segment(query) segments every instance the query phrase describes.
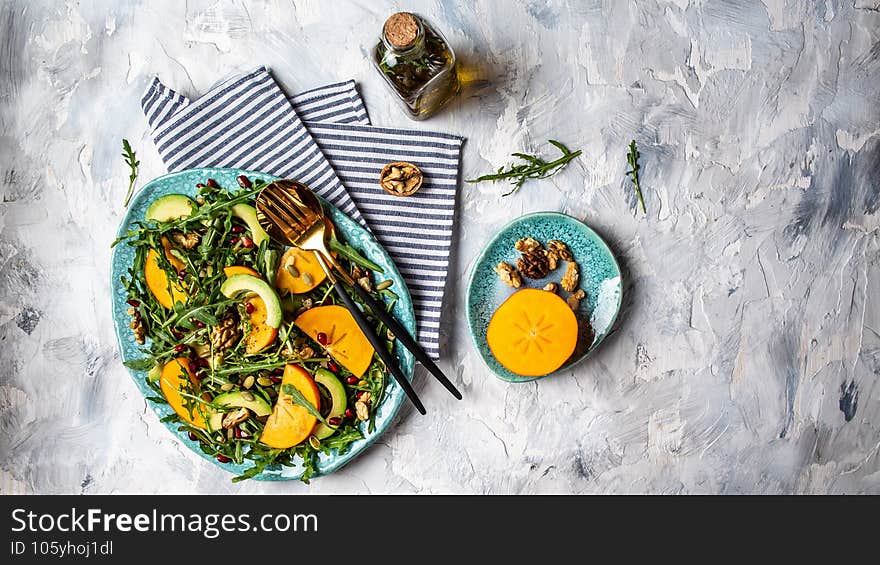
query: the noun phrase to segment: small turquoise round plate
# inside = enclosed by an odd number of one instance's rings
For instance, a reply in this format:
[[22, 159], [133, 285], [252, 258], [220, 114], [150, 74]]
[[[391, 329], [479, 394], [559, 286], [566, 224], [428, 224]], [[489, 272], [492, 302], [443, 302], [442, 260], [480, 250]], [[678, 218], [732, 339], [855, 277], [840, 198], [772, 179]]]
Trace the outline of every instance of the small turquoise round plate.
[[[135, 227], [135, 222], [142, 221], [148, 206], [159, 196], [175, 193], [196, 197], [195, 185], [213, 177], [222, 187], [238, 191], [237, 176], [244, 175], [251, 179], [273, 180], [277, 177], [256, 172], [236, 169], [203, 168], [183, 171], [156, 178], [145, 185], [134, 198], [119, 228], [118, 236]], [[322, 200], [325, 209], [343, 239], [384, 269], [383, 277], [393, 281], [392, 288], [399, 298], [392, 311], [396, 318], [411, 334], [415, 336], [415, 317], [411, 297], [399, 272], [386, 252], [370, 233], [332, 205]], [[136, 343], [129, 326], [125, 291], [120, 283], [120, 277], [127, 276], [134, 257], [133, 249], [123, 242], [113, 248], [111, 271], [112, 306], [119, 351], [124, 362], [143, 358], [142, 347]], [[345, 454], [338, 454], [334, 449], [330, 455], [321, 454], [318, 459], [317, 470], [313, 477], [332, 473], [356, 457], [386, 431], [406, 397], [394, 380], [390, 379], [386, 388], [386, 395], [376, 413], [374, 430], [355, 442]], [[248, 468], [248, 464], [221, 463], [201, 451], [198, 442], [189, 439], [187, 433], [177, 429], [177, 423], [165, 422], [166, 427], [192, 451], [229, 472], [239, 474]], [[294, 467], [278, 466], [268, 469], [253, 478], [259, 480], [292, 480], [301, 478], [304, 469], [297, 457]], [[395, 352], [405, 376], [412, 381], [414, 366], [413, 355], [404, 348], [396, 345]], [[146, 372], [128, 369], [135, 384], [144, 396], [154, 396], [154, 391], [146, 384]], [[160, 419], [174, 412], [167, 404], [148, 402]]]
[[[479, 256], [470, 276], [467, 295], [467, 313], [470, 332], [480, 356], [493, 373], [502, 380], [516, 383], [529, 382], [543, 377], [526, 377], [515, 374], [504, 367], [494, 358], [486, 339], [487, 328], [494, 311], [517, 290], [502, 283], [493, 268], [503, 261], [515, 267], [520, 253], [513, 248], [519, 239], [531, 237], [546, 245], [548, 240], [558, 240], [567, 244], [580, 270], [580, 287], [587, 294], [576, 314], [581, 326], [578, 343], [574, 353], [555, 374], [568, 369], [591, 354], [611, 330], [619, 312], [622, 294], [621, 273], [616, 260], [606, 243], [587, 225], [569, 216], [554, 212], [540, 212], [523, 216], [506, 225], [489, 243]], [[560, 282], [566, 267], [565, 262], [560, 261], [558, 267], [542, 280], [523, 279], [522, 288], [543, 288], [549, 281]], [[564, 299], [570, 294], [560, 289], [559, 293]]]

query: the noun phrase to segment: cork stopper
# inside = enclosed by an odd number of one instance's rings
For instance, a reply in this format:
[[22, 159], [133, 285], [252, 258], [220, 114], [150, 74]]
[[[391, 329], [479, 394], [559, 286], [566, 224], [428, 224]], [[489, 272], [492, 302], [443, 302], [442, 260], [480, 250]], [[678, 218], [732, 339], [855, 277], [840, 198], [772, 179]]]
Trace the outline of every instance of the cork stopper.
[[404, 50], [412, 47], [415, 43], [419, 33], [419, 25], [413, 14], [405, 12], [399, 12], [390, 16], [384, 24], [383, 31], [385, 38], [395, 49]]

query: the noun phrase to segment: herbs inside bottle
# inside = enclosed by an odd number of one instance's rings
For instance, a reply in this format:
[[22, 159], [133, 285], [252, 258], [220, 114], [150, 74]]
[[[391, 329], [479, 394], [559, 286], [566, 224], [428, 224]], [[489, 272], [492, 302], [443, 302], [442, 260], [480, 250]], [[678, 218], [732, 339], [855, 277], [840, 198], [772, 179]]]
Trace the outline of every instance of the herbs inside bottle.
[[441, 33], [419, 15], [403, 12], [394, 14], [386, 20], [380, 39], [374, 50], [374, 63], [410, 116], [418, 120], [424, 119], [434, 113], [459, 92], [460, 86], [455, 66], [455, 54]]

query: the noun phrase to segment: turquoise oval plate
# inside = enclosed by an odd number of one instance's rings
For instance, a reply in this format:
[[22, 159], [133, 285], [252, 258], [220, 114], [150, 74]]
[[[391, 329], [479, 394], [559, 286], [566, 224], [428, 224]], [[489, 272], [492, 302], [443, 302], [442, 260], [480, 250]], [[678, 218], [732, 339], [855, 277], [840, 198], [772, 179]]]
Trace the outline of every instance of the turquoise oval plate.
[[[174, 193], [185, 194], [195, 198], [196, 192], [195, 184], [213, 177], [223, 188], [238, 189], [237, 177], [244, 174], [251, 179], [273, 180], [277, 177], [256, 172], [236, 169], [202, 168], [173, 173], [152, 180], [141, 189], [132, 201], [118, 231], [118, 237], [134, 226], [134, 222], [143, 220], [146, 209], [158, 196]], [[393, 281], [392, 287], [399, 298], [392, 312], [406, 329], [415, 336], [415, 317], [411, 297], [399, 272], [386, 252], [370, 233], [332, 205], [322, 200], [326, 211], [344, 240], [361, 250], [364, 255], [384, 269], [384, 277]], [[140, 346], [136, 343], [128, 326], [126, 295], [119, 281], [121, 276], [127, 275], [134, 256], [133, 249], [122, 242], [113, 249], [111, 272], [112, 306], [117, 339], [122, 360], [129, 361], [143, 357]], [[333, 451], [330, 455], [320, 454], [314, 477], [332, 473], [356, 457], [388, 429], [405, 398], [405, 394], [393, 379], [389, 379], [386, 396], [376, 412], [375, 430], [352, 444], [350, 450], [343, 455]], [[197, 441], [190, 440], [185, 432], [178, 431], [175, 423], [166, 422], [165, 426], [192, 451], [230, 473], [241, 474], [249, 464], [221, 463], [201, 451]], [[301, 478], [304, 469], [297, 457], [295, 466], [268, 468], [254, 478], [260, 480], [292, 480]], [[397, 345], [394, 350], [403, 372], [412, 381], [414, 366], [413, 354]], [[155, 395], [145, 381], [146, 372], [129, 369], [136, 386], [145, 397]], [[148, 402], [160, 419], [174, 412], [168, 405]]]
[[[540, 212], [523, 216], [506, 225], [489, 243], [477, 259], [469, 279], [467, 295], [467, 312], [469, 329], [480, 356], [492, 372], [502, 380], [517, 383], [528, 382], [565, 371], [591, 354], [611, 330], [619, 312], [622, 294], [621, 273], [616, 260], [606, 243], [590, 227], [571, 217], [557, 212]], [[503, 261], [515, 266], [520, 253], [514, 249], [516, 241], [529, 236], [543, 243], [554, 239], [567, 243], [580, 269], [580, 286], [587, 294], [576, 313], [579, 321], [588, 321], [593, 333], [592, 339], [582, 323], [576, 350], [562, 367], [555, 372], [541, 377], [524, 377], [509, 371], [496, 360], [487, 343], [486, 334], [490, 319], [497, 308], [516, 290], [501, 282], [493, 268]], [[559, 282], [565, 270], [565, 263], [561, 261], [559, 267], [545, 278], [538, 281], [523, 278], [522, 288], [541, 288], [551, 281]], [[566, 297], [568, 293], [560, 290], [561, 296]]]

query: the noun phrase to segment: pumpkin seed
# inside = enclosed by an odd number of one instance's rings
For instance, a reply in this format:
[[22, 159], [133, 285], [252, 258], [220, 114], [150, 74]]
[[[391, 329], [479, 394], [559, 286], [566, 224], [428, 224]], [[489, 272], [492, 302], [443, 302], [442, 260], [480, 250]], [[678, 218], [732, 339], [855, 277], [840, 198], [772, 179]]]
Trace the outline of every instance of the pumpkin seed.
[[220, 387], [222, 391], [226, 392], [231, 390], [236, 386], [232, 383], [225, 383]]
[[254, 375], [251, 375], [246, 378], [243, 384], [244, 388], [249, 389], [253, 386], [255, 380], [253, 376]]
[[374, 287], [378, 291], [384, 290], [391, 287], [393, 285], [393, 281], [389, 279], [388, 280], [384, 280], [379, 283]]
[[257, 383], [261, 386], [266, 387], [270, 386], [272, 383], [271, 379], [265, 377], [261, 377], [257, 379]]
[[313, 435], [309, 437], [309, 443], [315, 450], [320, 449], [321, 445], [321, 443], [319, 439]]
[[241, 396], [244, 400], [249, 402], [254, 400], [255, 398], [253, 394], [247, 391], [242, 391]]

